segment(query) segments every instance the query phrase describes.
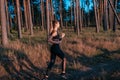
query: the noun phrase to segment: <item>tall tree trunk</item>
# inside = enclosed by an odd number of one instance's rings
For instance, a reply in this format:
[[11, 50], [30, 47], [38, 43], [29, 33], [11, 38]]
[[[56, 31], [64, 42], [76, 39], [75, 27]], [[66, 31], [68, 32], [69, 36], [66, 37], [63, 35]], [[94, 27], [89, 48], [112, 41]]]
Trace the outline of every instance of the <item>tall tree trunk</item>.
[[5, 28], [7, 27], [6, 22], [6, 17], [5, 13], [6, 15], [5, 10], [5, 0], [0, 0], [0, 6], [1, 10], [0, 8], [1, 12], [1, 20], [2, 32], [2, 44], [3, 46], [7, 46], [8, 44], [7, 29]]
[[[0, 6], [0, 30], [1, 30], [1, 6]], [[1, 4], [0, 4], [1, 5]]]
[[100, 25], [101, 27], [100, 22], [101, 24], [100, 17], [100, 9], [97, 9], [97, 13], [98, 19], [98, 33], [100, 30]]
[[20, 11], [20, 17], [21, 25], [21, 29], [23, 29], [24, 25], [24, 23], [22, 11]]
[[50, 27], [54, 26], [52, 24], [52, 22], [53, 18], [54, 20], [53, 15], [53, 11], [52, 0], [49, 0], [50, 7], [49, 8], [50, 10], [49, 15], [50, 23]]
[[110, 0], [108, 0], [109, 4], [110, 4], [113, 11], [116, 17], [119, 24], [120, 24], [120, 19], [116, 12], [116, 10], [115, 10], [113, 5], [112, 4]]
[[104, 31], [107, 31], [108, 25], [107, 26], [108, 22], [107, 14], [108, 16], [107, 11], [107, 2], [109, 1], [105, 0], [104, 1], [104, 8], [103, 21], [103, 27]]
[[18, 25], [18, 37], [21, 38], [22, 38], [21, 28], [21, 24], [20, 13], [20, 4], [19, 0], [16, 0], [17, 13], [17, 17]]
[[9, 20], [9, 16], [8, 9], [7, 0], [5, 0], [6, 11], [6, 15], [7, 27], [7, 33], [8, 37], [10, 33], [10, 27]]
[[73, 26], [72, 23], [73, 19], [72, 21], [73, 13], [73, 0], [71, 0], [71, 28]]
[[99, 30], [99, 25], [100, 27], [99, 22], [99, 13], [97, 9], [97, 5], [96, 2], [97, 4], [96, 0], [93, 0], [94, 6], [95, 15], [96, 25], [96, 31], [98, 34]]
[[25, 0], [23, 0], [24, 8], [24, 13], [25, 21], [25, 25], [26, 29], [24, 30], [28, 30], [28, 22], [27, 9], [27, 1]]
[[[109, 4], [109, 24], [111, 29], [113, 26], [114, 13], [112, 10], [111, 6]], [[112, 1], [112, 6], [114, 3], [114, 1]]]
[[49, 33], [50, 24], [49, 11], [49, 0], [46, 0], [46, 9], [47, 21], [47, 39], [48, 37], [48, 36], [50, 32]]
[[99, 2], [100, 6], [100, 13], [99, 11], [100, 17], [100, 25], [102, 25], [102, 21], [104, 9], [104, 1], [102, 0], [100, 0], [100, 4]]
[[84, 19], [83, 10], [81, 10], [81, 25], [83, 28], [83, 23]]
[[[81, 13], [81, 9], [80, 5], [77, 6], [79, 6], [78, 10], [79, 8], [78, 12], [79, 10], [79, 23], [80, 31], [82, 31], [82, 18]], [[79, 3], [81, 2], [78, 0], [78, 4]]]
[[60, 11], [59, 14], [60, 12], [60, 24], [61, 28], [63, 28], [63, 24], [62, 15], [62, 0], [60, 0], [60, 9], [59, 7]]
[[51, 16], [52, 20], [55, 20], [54, 10], [52, 0], [51, 1], [51, 14], [52, 12]]
[[[1, 6], [0, 6], [0, 30], [1, 30]], [[0, 4], [1, 5], [1, 4]]]
[[44, 25], [45, 27], [44, 20], [44, 4], [43, 0], [41, 0], [41, 5], [40, 3], [41, 11], [42, 24], [41, 26], [43, 27], [41, 27], [43, 31], [44, 29]]
[[77, 35], [79, 35], [79, 2], [80, 1], [76, 0], [76, 18], [77, 30]]
[[72, 1], [74, 2], [74, 32], [76, 32], [76, 1]]
[[[33, 22], [33, 26], [38, 24], [36, 24], [36, 19], [34, 13], [34, 4], [31, 4], [31, 13]], [[41, 23], [40, 21], [39, 23]]]
[[30, 0], [28, 0], [28, 9], [29, 15], [28, 13], [29, 18], [29, 22], [30, 30], [30, 35], [33, 35], [33, 25], [31, 12]]
[[[116, 32], [116, 18], [114, 14], [113, 23], [113, 31]], [[117, 0], [114, 0], [114, 7], [116, 10], [117, 6]]]
[[107, 30], [108, 30], [110, 26], [109, 23], [109, 13], [108, 4], [108, 0], [106, 0], [106, 20], [107, 24], [106, 22], [107, 26]]

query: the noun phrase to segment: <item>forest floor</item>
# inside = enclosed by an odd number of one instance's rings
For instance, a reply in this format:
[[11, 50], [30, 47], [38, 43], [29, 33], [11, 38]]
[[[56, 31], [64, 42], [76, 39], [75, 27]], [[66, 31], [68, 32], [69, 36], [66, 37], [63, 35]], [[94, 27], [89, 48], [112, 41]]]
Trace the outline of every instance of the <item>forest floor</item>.
[[[65, 53], [67, 60], [67, 66], [66, 70], [68, 78], [68, 80], [120, 80], [120, 32], [118, 29], [116, 32], [108, 31], [106, 32], [100, 31], [100, 33], [95, 33], [95, 29], [93, 28], [86, 28], [81, 32], [79, 36], [72, 31], [74, 30], [69, 29], [65, 30], [67, 29], [61, 30], [66, 33], [66, 36], [61, 44], [62, 49]], [[43, 74], [46, 68], [49, 61], [50, 52], [49, 51], [49, 46], [46, 41], [46, 33], [43, 31], [39, 31], [35, 30], [34, 35], [35, 36], [30, 36], [25, 33], [24, 32], [24, 36], [21, 40], [16, 39], [15, 35], [11, 35], [10, 37], [9, 46], [5, 47], [0, 46], [0, 80], [40, 80], [43, 78]], [[56, 63], [55, 64], [51, 72], [50, 71], [49, 79], [47, 80], [64, 80], [59, 75], [61, 71], [61, 60], [57, 57]]]

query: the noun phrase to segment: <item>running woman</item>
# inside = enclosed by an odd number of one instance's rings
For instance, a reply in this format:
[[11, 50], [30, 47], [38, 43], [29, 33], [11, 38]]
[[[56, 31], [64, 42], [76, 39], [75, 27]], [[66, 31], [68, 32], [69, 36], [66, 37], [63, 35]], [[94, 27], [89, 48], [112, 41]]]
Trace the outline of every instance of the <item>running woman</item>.
[[64, 52], [60, 49], [60, 44], [62, 40], [65, 35], [63, 32], [61, 35], [58, 33], [59, 25], [60, 27], [59, 21], [55, 20], [54, 22], [53, 20], [53, 26], [50, 30], [49, 39], [48, 37], [48, 42], [52, 44], [50, 48], [50, 52], [51, 54], [50, 59], [50, 63], [49, 63], [46, 71], [45, 78], [43, 80], [49, 79], [48, 78], [48, 74], [52, 68], [55, 62], [56, 58], [57, 55], [62, 61], [62, 71], [60, 75], [64, 78], [66, 78], [65, 73], [66, 75], [66, 69], [65, 71], [66, 67], [66, 60]]

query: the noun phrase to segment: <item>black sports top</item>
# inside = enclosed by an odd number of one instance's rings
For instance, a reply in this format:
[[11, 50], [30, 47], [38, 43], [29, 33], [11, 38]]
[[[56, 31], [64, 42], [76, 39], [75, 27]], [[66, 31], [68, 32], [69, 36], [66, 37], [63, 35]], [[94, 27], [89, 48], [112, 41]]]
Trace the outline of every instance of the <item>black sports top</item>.
[[[57, 35], [52, 38], [52, 40], [62, 40], [62, 38], [60, 38], [60, 36], [57, 31]], [[52, 33], [56, 31], [52, 31], [50, 35], [54, 34]]]

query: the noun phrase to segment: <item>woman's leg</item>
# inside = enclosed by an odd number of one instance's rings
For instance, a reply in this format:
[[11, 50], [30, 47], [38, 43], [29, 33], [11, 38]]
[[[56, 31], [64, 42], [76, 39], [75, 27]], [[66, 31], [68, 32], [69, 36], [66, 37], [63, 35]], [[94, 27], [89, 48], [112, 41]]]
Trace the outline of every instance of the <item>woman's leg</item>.
[[62, 61], [62, 73], [66, 73], [66, 58], [63, 58]]
[[56, 55], [62, 59], [62, 73], [65, 73], [66, 71], [66, 60], [64, 52], [61, 50], [59, 46], [58, 46], [56, 50]]
[[50, 62], [48, 65], [46, 73], [47, 76], [49, 72], [52, 68], [55, 62], [56, 56], [54, 53], [51, 53]]

